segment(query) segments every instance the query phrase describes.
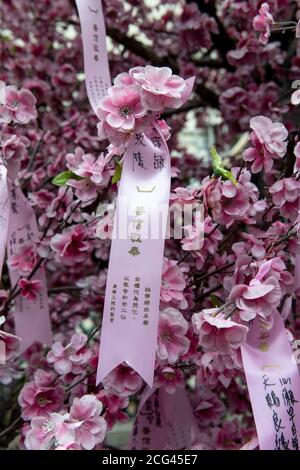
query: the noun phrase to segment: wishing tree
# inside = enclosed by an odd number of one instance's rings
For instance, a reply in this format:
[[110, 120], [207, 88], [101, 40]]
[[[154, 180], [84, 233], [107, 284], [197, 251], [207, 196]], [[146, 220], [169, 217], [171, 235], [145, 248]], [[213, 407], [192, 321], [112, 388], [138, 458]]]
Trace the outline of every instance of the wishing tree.
[[[128, 430], [127, 449], [250, 450], [258, 449], [298, 450], [300, 434], [299, 317], [300, 275], [299, 214], [300, 192], [300, 129], [299, 125], [300, 83], [300, 2], [295, 0], [246, 1], [230, 0], [217, 1], [153, 0], [2, 0], [0, 31], [1, 48], [0, 93], [0, 379], [0, 447], [4, 449], [51, 450], [100, 450], [112, 448], [111, 435], [123, 426]], [[167, 234], [163, 222], [157, 237], [147, 237], [144, 231], [146, 211], [171, 221]], [[128, 215], [125, 238], [116, 237], [117, 220], [122, 224]], [[126, 217], [122, 202], [124, 197], [129, 208]]]

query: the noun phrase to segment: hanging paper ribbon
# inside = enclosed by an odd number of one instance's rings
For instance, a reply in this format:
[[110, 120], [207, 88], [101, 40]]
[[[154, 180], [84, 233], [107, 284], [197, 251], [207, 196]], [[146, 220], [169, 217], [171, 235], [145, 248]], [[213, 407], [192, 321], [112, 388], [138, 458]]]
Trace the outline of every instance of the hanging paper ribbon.
[[[154, 125], [144, 133], [136, 133], [129, 142], [125, 154], [121, 181], [119, 187], [117, 206], [110, 257], [104, 307], [97, 378], [97, 384], [115, 367], [124, 362], [137, 371], [151, 388], [153, 381], [159, 310], [159, 303], [164, 244], [169, 202], [170, 182], [170, 160], [168, 147], [158, 125]], [[100, 0], [88, 2], [84, 0], [76, 0], [81, 24], [83, 44], [87, 93], [92, 107], [96, 113], [110, 83], [107, 53], [105, 47], [106, 38], [102, 7]], [[186, 80], [181, 105], [187, 100], [193, 87], [194, 78]]]
[[79, 15], [81, 27], [84, 56], [85, 81], [88, 97], [91, 105], [96, 115], [99, 103], [106, 95], [107, 89], [111, 86], [111, 82], [106, 45], [106, 35], [104, 19], [101, 0], [76, 0], [76, 3]]
[[[0, 218], [0, 274], [1, 276], [6, 247], [8, 260], [15, 254], [24, 243], [33, 242], [38, 239], [38, 229], [34, 211], [20, 189], [10, 179], [11, 176], [15, 177], [15, 172], [8, 167], [8, 171], [4, 164], [0, 162], [0, 205], [1, 209]], [[18, 295], [15, 300], [14, 311], [15, 327], [16, 335], [21, 338], [21, 352], [25, 351], [31, 344], [37, 341], [47, 345], [51, 345], [52, 339], [51, 327], [49, 315], [48, 298], [45, 272], [43, 267], [39, 267], [32, 279], [41, 281], [41, 287], [36, 300], [29, 300]], [[12, 270], [9, 266], [9, 273], [12, 287], [16, 286], [20, 277], [19, 271]]]
[[7, 184], [7, 170], [3, 163], [0, 162], [0, 280], [1, 278], [2, 271], [4, 260], [7, 240], [9, 223], [10, 207], [9, 196]]
[[147, 388], [141, 400], [136, 420], [134, 424], [130, 445], [130, 450], [159, 450], [170, 449], [174, 450], [191, 449], [192, 443], [192, 437], [196, 435], [199, 431], [196, 421], [186, 390], [178, 388], [174, 393], [170, 394], [161, 389], [154, 390]]
[[[18, 295], [15, 300], [14, 313], [16, 335], [22, 339], [21, 347], [21, 351], [25, 351], [31, 344], [37, 341], [50, 346], [52, 342], [52, 336], [48, 300], [46, 275], [44, 267], [40, 266], [36, 273], [32, 276], [31, 280], [36, 280], [41, 282], [41, 287], [37, 295], [36, 299], [28, 299]], [[11, 209], [8, 236], [8, 240], [7, 257], [9, 262], [12, 256], [16, 254], [25, 243], [33, 243], [39, 239], [39, 232], [34, 211], [19, 187], [15, 184], [8, 180], [9, 196]], [[12, 286], [16, 285], [20, 277], [19, 271], [9, 268], [9, 273]]]
[[273, 320], [274, 322], [270, 330], [259, 318], [256, 318], [248, 333], [247, 342], [241, 349], [244, 368], [257, 431], [258, 439], [261, 450], [299, 450], [300, 424], [300, 379], [298, 369], [283, 322], [280, 315], [276, 313]]
[[125, 154], [121, 180], [118, 192], [118, 198], [110, 257], [103, 318], [97, 379], [97, 384], [115, 367], [124, 361], [139, 373], [149, 386], [152, 386], [156, 351], [161, 277], [166, 225], [168, 214], [170, 186], [170, 159], [167, 144], [158, 129], [154, 128], [150, 135], [142, 134], [136, 135], [131, 141]]

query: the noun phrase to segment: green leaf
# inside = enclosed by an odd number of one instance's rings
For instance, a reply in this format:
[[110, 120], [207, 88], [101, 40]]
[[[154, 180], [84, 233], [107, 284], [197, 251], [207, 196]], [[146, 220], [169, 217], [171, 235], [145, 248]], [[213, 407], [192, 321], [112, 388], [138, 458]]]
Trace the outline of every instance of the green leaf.
[[122, 165], [118, 162], [116, 162], [116, 166], [114, 174], [111, 181], [113, 183], [111, 184], [115, 184], [121, 179], [122, 169]]
[[212, 159], [214, 175], [218, 177], [220, 176], [221, 177], [226, 180], [230, 180], [233, 184], [237, 185], [237, 181], [231, 171], [224, 168], [221, 156], [218, 154], [216, 148], [213, 146], [210, 151]]
[[210, 150], [211, 155], [212, 159], [213, 166], [214, 168], [221, 167], [222, 167], [222, 160], [219, 154], [218, 154], [215, 146], [212, 146]]
[[71, 171], [65, 171], [57, 175], [53, 178], [52, 183], [53, 184], [60, 187], [65, 185], [69, 179], [74, 179], [79, 180], [84, 179], [79, 176], [75, 174]]
[[223, 304], [222, 303], [218, 297], [216, 295], [212, 294], [211, 293], [210, 299], [213, 306], [214, 307], [219, 307]]

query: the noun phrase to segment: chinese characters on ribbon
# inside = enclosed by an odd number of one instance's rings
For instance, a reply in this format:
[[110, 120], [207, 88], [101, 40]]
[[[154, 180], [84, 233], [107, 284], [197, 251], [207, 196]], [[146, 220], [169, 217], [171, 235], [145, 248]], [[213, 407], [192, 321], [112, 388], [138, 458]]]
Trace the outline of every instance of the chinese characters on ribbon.
[[[47, 345], [51, 345], [52, 339], [51, 327], [49, 313], [48, 299], [46, 277], [44, 267], [40, 266], [37, 270], [32, 279], [41, 281], [42, 287], [38, 294], [36, 299], [28, 299], [21, 296], [16, 296], [14, 312], [16, 335], [22, 338], [21, 348], [24, 352], [31, 344], [37, 341]], [[8, 260], [19, 251], [19, 249], [27, 243], [38, 241], [38, 229], [34, 211], [25, 197], [19, 187], [10, 182], [8, 183], [11, 209], [8, 237], [8, 243], [7, 252]], [[9, 267], [9, 273], [12, 286], [16, 285], [19, 279], [19, 273]]]
[[299, 450], [300, 418], [300, 379], [298, 369], [283, 322], [279, 314], [275, 313], [272, 326], [269, 325], [257, 318], [252, 325], [248, 335], [247, 342], [241, 349], [243, 362], [260, 446], [260, 450]]
[[77, 7], [80, 19], [82, 34], [84, 54], [85, 79], [88, 97], [95, 114], [97, 114], [99, 101], [105, 97], [107, 90], [111, 84], [110, 74], [108, 65], [106, 45], [106, 38], [105, 27], [102, 9], [102, 5], [100, 0], [76, 0]]
[[[110, 258], [100, 346], [98, 373], [98, 382], [104, 378], [111, 370], [122, 362], [126, 362], [138, 372], [150, 386], [152, 386], [157, 339], [157, 331], [161, 277], [166, 226], [167, 222], [170, 184], [170, 161], [167, 146], [159, 130], [153, 127], [148, 134], [136, 134], [128, 145], [125, 155], [121, 181], [119, 186], [118, 197]], [[161, 164], [157, 165], [157, 155], [159, 155]], [[125, 228], [125, 234], [120, 232]]]
[[130, 447], [133, 450], [156, 450], [171, 449], [175, 450], [190, 449], [192, 444], [192, 437], [197, 434], [198, 428], [188, 396], [185, 389], [177, 389], [174, 394], [169, 394], [162, 389], [146, 389], [144, 396], [142, 397], [137, 416], [132, 433]]
[[[296, 400], [292, 386], [292, 382], [290, 377], [284, 377], [271, 379], [267, 374], [262, 375], [262, 380], [264, 387], [266, 402], [272, 416], [274, 428], [274, 448], [277, 450], [299, 450], [299, 446], [295, 421], [295, 411], [294, 407], [298, 400]], [[287, 415], [289, 420], [288, 425], [288, 430], [283, 423], [282, 415], [285, 416]], [[285, 436], [287, 435], [291, 436], [291, 439]]]

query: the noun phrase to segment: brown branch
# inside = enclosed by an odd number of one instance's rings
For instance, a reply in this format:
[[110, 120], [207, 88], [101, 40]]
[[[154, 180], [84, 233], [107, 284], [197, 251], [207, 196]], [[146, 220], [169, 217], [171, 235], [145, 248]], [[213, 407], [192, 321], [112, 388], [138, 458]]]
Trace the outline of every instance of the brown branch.
[[185, 287], [188, 288], [194, 286], [198, 286], [204, 280], [211, 276], [219, 273], [226, 270], [227, 268], [231, 267], [236, 263], [232, 262], [231, 262], [218, 268], [213, 271], [207, 273], [198, 278], [197, 278], [192, 282]]
[[[228, 34], [222, 22], [217, 14], [216, 8], [215, 1], [212, 0], [208, 2], [205, 2], [201, 0], [196, 0], [196, 4], [198, 5], [198, 8], [201, 13], [205, 13], [214, 18], [216, 22], [218, 27], [219, 33], [217, 34], [212, 33], [212, 37], [214, 48], [218, 50], [224, 61], [227, 69], [232, 67], [227, 61], [227, 52], [235, 48], [235, 41]], [[195, 0], [187, 0], [187, 3], [191, 3], [195, 1]]]
[[81, 287], [73, 286], [56, 286], [58, 287], [53, 287], [48, 289], [48, 293], [51, 294], [56, 294], [62, 292], [77, 291], [81, 291], [82, 289]]
[[22, 419], [20, 414], [10, 425], [1, 432], [0, 433], [0, 438], [4, 437], [6, 435], [16, 427], [21, 421]]
[[170, 57], [159, 56], [155, 53], [153, 49], [143, 44], [137, 40], [133, 37], [130, 37], [121, 31], [115, 28], [107, 28], [107, 35], [112, 39], [118, 43], [122, 45], [133, 53], [156, 65], [163, 66], [167, 64], [172, 67], [173, 71], [177, 71], [178, 69], [176, 62]]

